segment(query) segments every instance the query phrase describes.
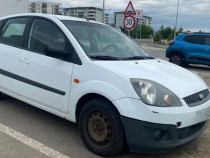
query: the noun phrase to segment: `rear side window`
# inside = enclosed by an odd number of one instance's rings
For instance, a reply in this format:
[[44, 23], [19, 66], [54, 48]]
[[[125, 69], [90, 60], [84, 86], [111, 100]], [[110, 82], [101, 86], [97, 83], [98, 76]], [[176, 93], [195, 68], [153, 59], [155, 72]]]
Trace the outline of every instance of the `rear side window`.
[[23, 46], [24, 34], [25, 30], [28, 20], [28, 18], [16, 18], [18, 19], [13, 19], [7, 20], [7, 21], [2, 30], [0, 37], [0, 42], [3, 43], [13, 46], [17, 47], [21, 47]]
[[185, 37], [184, 40], [185, 41], [190, 43], [204, 45], [205, 41], [203, 40], [205, 39], [204, 36], [198, 35], [189, 35]]

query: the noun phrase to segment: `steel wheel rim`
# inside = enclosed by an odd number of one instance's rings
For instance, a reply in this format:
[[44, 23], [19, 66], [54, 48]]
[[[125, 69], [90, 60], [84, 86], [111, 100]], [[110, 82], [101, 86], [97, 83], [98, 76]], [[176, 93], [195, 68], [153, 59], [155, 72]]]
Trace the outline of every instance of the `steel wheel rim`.
[[98, 111], [90, 113], [87, 119], [87, 129], [89, 136], [94, 144], [98, 145], [99, 146], [104, 146], [102, 147], [109, 145], [112, 139], [112, 130], [111, 125], [109, 120], [104, 113]]

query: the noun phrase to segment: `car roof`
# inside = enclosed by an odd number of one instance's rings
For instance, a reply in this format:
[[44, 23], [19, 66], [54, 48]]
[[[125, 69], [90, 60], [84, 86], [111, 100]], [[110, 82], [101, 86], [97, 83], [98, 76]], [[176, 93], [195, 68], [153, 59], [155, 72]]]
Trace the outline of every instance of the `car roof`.
[[4, 17], [0, 18], [0, 20], [11, 18], [19, 17], [30, 16], [45, 17], [45, 18], [52, 19], [52, 20], [56, 18], [56, 19], [61, 20], [68, 20], [75, 21], [88, 22], [100, 24], [105, 25], [107, 24], [100, 23], [98, 22], [85, 19], [68, 16], [58, 15], [49, 14], [37, 13], [23, 13], [21, 14], [17, 14]]
[[195, 33], [184, 33], [180, 34], [180, 36], [184, 36], [195, 35], [204, 35], [204, 36], [208, 35], [209, 37], [210, 33], [201, 33], [197, 32]]

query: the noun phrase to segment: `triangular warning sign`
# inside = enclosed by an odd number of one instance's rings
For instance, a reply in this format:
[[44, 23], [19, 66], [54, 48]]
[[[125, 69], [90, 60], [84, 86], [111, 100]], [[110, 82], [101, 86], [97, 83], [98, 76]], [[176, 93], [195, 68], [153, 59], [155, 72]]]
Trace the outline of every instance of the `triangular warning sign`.
[[131, 1], [128, 3], [128, 5], [124, 13], [124, 15], [136, 15], [136, 14], [135, 10]]

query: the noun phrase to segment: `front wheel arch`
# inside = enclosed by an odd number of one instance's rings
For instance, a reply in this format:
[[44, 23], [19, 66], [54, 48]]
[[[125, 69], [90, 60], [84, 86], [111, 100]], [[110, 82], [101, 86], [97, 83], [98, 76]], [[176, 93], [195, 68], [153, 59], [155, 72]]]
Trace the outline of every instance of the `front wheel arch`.
[[110, 105], [114, 108], [116, 112], [120, 115], [119, 111], [118, 110], [110, 100], [104, 96], [96, 93], [90, 93], [86, 94], [81, 97], [77, 103], [76, 108], [76, 114], [75, 112], [76, 118], [76, 122], [78, 122], [79, 118], [79, 116], [83, 107], [85, 106], [85, 104], [91, 100], [96, 99], [102, 99], [110, 103]]

